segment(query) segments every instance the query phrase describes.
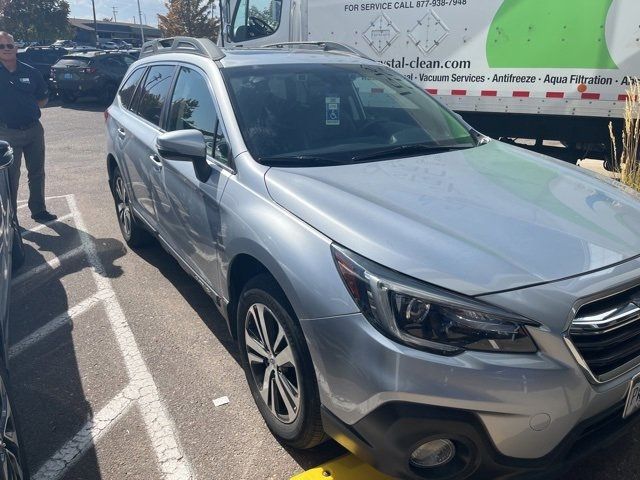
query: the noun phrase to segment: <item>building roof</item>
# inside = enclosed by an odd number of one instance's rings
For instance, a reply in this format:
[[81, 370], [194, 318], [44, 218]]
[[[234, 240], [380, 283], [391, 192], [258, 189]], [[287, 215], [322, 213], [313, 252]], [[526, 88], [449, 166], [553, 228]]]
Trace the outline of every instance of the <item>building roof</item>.
[[[112, 29], [120, 31], [133, 28], [138, 29], [140, 28], [140, 24], [136, 23], [120, 22], [111, 22], [97, 20], [96, 23], [101, 30], [110, 30]], [[93, 19], [70, 18], [69, 21], [73, 26], [80, 29], [93, 31]], [[150, 30], [159, 32], [159, 28], [147, 25], [142, 25], [145, 30]]]

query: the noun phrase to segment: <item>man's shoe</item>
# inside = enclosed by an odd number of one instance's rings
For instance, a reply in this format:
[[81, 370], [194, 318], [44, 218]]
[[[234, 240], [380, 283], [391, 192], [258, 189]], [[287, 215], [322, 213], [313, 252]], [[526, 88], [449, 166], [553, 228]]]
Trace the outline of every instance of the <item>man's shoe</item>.
[[37, 222], [42, 223], [49, 222], [57, 219], [58, 217], [55, 215], [45, 210], [40, 212], [32, 214], [31, 218]]

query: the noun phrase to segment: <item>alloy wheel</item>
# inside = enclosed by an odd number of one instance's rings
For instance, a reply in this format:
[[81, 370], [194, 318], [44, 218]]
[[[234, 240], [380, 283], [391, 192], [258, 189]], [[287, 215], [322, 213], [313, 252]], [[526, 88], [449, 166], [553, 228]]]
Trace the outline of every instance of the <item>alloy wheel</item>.
[[246, 352], [252, 376], [262, 399], [274, 416], [283, 423], [289, 424], [295, 421], [299, 414], [301, 402], [299, 369], [292, 351], [290, 342], [280, 321], [276, 316], [265, 304], [255, 303], [248, 310], [245, 321], [245, 333]]
[[118, 175], [115, 182], [116, 204], [118, 219], [127, 237], [131, 237], [132, 220], [129, 200], [122, 176]]
[[1, 438], [0, 447], [0, 467], [1, 471], [0, 478], [3, 480], [21, 480], [25, 478], [25, 474], [21, 462], [21, 458], [20, 447], [13, 413], [8, 394], [4, 380], [0, 376], [0, 400], [2, 409], [0, 415]]

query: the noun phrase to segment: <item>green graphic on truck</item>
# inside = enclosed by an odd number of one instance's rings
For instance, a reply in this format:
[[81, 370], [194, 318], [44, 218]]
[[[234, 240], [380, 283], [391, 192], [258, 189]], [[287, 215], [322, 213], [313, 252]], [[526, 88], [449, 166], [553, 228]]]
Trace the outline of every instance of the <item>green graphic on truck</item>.
[[614, 0], [504, 0], [491, 24], [487, 40], [487, 58], [490, 68], [566, 68], [617, 69], [607, 46], [605, 30], [608, 13]]

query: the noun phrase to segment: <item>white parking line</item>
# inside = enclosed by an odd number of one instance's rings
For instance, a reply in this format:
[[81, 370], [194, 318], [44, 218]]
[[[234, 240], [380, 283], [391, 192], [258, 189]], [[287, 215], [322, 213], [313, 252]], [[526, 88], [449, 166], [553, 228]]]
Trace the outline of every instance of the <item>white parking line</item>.
[[83, 245], [81, 245], [69, 251], [68, 251], [63, 254], [33, 268], [15, 277], [12, 281], [12, 285], [14, 288], [19, 286], [31, 278], [48, 270], [54, 270], [60, 267], [61, 263], [77, 255], [84, 253], [85, 249]]
[[56, 317], [40, 328], [10, 347], [9, 354], [11, 358], [18, 355], [28, 348], [37, 343], [64, 325], [70, 323], [77, 317], [90, 309], [109, 296], [113, 294], [112, 291], [101, 291], [89, 297], [73, 307], [66, 312]]
[[[116, 296], [115, 292], [104, 300], [104, 305], [129, 375], [130, 383], [128, 388], [138, 392], [139, 396], [139, 406], [164, 479], [175, 480], [184, 480], [194, 478], [191, 467], [178, 442], [177, 431], [161, 399], [156, 385], [148, 369]], [[89, 235], [73, 195], [66, 197], [70, 211], [74, 214], [75, 224], [86, 252], [88, 261], [93, 268], [92, 272], [98, 291], [113, 291], [110, 281], [106, 275], [95, 246]]]
[[73, 217], [73, 214], [70, 213], [57, 218], [57, 219], [40, 224], [33, 228], [26, 230], [22, 233], [22, 237], [25, 238], [29, 236], [30, 234], [35, 233], [51, 226], [57, 223], [62, 222]]
[[48, 459], [32, 477], [33, 480], [55, 480], [59, 478], [91, 448], [101, 437], [105, 435], [128, 410], [132, 405], [135, 398], [131, 398], [131, 392], [126, 388], [115, 397], [86, 423], [78, 433], [61, 447], [53, 456]]

